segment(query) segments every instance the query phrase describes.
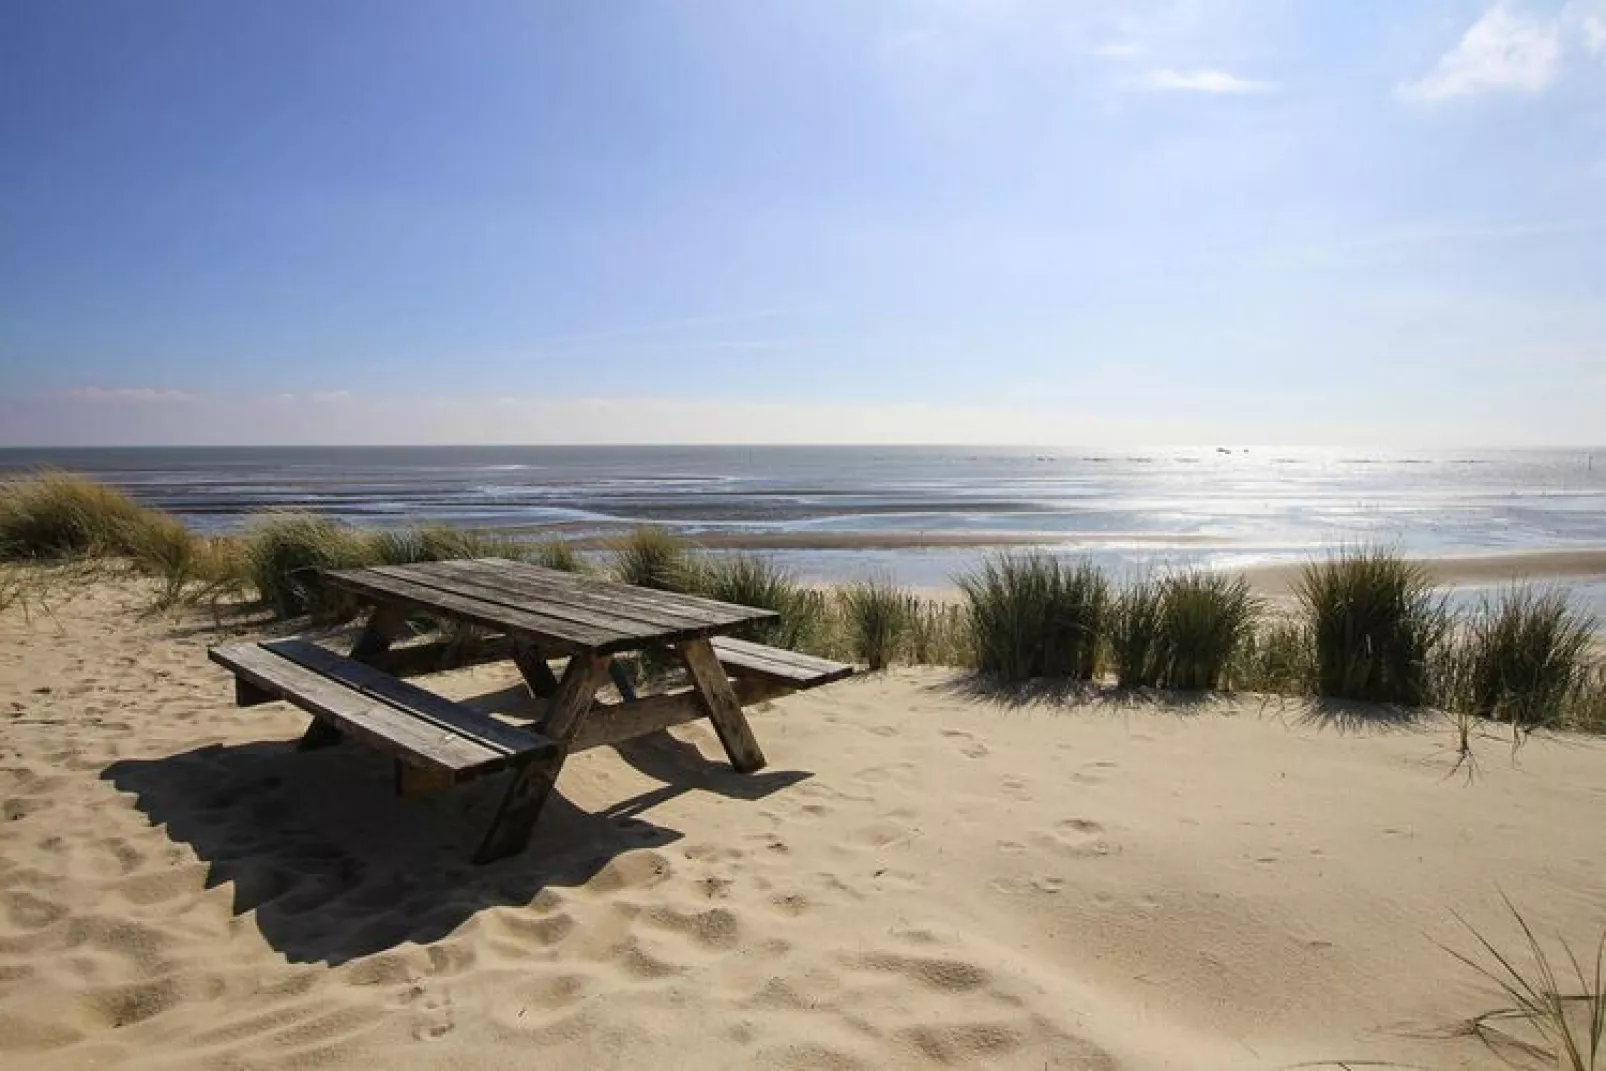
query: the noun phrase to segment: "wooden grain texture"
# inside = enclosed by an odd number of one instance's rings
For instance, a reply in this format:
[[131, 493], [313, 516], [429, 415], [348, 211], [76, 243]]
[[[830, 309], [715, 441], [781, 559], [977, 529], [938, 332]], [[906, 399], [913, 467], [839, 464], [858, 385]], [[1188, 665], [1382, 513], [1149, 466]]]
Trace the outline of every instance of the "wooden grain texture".
[[[513, 610], [537, 613], [543, 617], [581, 627], [600, 630], [625, 638], [640, 640], [654, 637], [665, 631], [665, 626], [641, 620], [587, 604], [578, 598], [533, 597], [514, 589], [492, 569], [467, 573], [463, 568], [485, 563], [464, 562], [429, 563], [433, 566], [451, 566], [460, 571], [448, 572], [442, 568], [432, 568], [427, 571], [414, 566], [382, 566], [371, 569], [376, 574], [411, 582], [449, 594], [468, 598]], [[673, 630], [680, 626], [668, 626]]]
[[425, 675], [513, 659], [514, 653], [511, 637], [494, 636], [463, 643], [444, 639], [392, 647], [382, 655], [368, 662], [393, 676], [405, 678]]
[[431, 767], [420, 767], [400, 757], [394, 760], [394, 782], [396, 795], [406, 798], [412, 798], [449, 787], [457, 780], [450, 774]]
[[670, 727], [707, 717], [707, 710], [693, 689], [639, 699], [619, 704], [604, 704], [593, 707], [570, 743], [571, 754], [600, 746], [617, 744]]
[[311, 714], [385, 751], [415, 757], [420, 763], [448, 771], [457, 777], [484, 772], [507, 764], [509, 754], [447, 730], [268, 651], [255, 643], [211, 649], [211, 658], [258, 687], [269, 690]]
[[535, 598], [604, 611], [660, 628], [725, 627], [778, 616], [772, 612], [693, 596], [631, 586], [591, 576], [571, 574], [504, 559], [481, 559], [428, 564], [430, 573], [489, 577], [509, 590]]
[[498, 631], [539, 639], [543, 647], [565, 654], [620, 644], [620, 638], [611, 633], [523, 610], [515, 610], [503, 605], [455, 595], [408, 580], [397, 579], [368, 569], [329, 574], [331, 581], [374, 601], [393, 601], [443, 617], [452, 618]]
[[550, 701], [542, 726], [544, 733], [557, 744], [557, 755], [524, 764], [516, 770], [474, 859], [476, 863], [485, 864], [519, 852], [526, 846], [541, 810], [554, 787], [569, 746], [583, 724], [605, 673], [606, 658], [592, 655], [577, 655], [571, 658], [557, 692]]
[[556, 694], [559, 684], [543, 652], [529, 640], [519, 640], [513, 646], [513, 660], [534, 697], [546, 700]]
[[723, 667], [707, 639], [694, 639], [678, 645], [676, 649], [725, 749], [733, 768], [744, 773], [757, 771], [766, 765], [766, 760], [749, 726]]
[[334, 571], [327, 574], [330, 581], [373, 601], [398, 604], [473, 623], [535, 641], [549, 654], [610, 653], [710, 636], [748, 622], [775, 618], [773, 612], [671, 593], [652, 591], [499, 559], [484, 559]]
[[802, 690], [844, 679], [854, 673], [853, 666], [800, 653], [762, 645], [729, 637], [717, 637], [710, 642], [720, 661], [732, 676], [756, 677], [791, 686], [792, 690]]
[[541, 750], [547, 742], [530, 734], [376, 669], [340, 656], [307, 640], [290, 639], [260, 644], [263, 649], [310, 669], [319, 674], [446, 730], [476, 741], [487, 747], [512, 755]]

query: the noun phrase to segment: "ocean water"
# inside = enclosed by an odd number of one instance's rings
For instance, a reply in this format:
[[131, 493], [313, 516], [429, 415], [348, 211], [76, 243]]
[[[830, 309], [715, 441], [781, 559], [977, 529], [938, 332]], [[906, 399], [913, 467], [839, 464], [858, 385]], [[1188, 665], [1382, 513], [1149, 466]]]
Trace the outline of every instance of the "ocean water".
[[[1383, 543], [1420, 555], [1606, 546], [1606, 451], [1448, 451], [1399, 453], [1279, 448], [1045, 449], [950, 447], [506, 447], [284, 448], [192, 448], [0, 450], [0, 476], [47, 467], [71, 470], [122, 486], [143, 502], [171, 511], [200, 531], [235, 531], [263, 510], [311, 509], [355, 524], [377, 526], [432, 520], [532, 532], [599, 533], [646, 521], [688, 533], [1009, 533], [1065, 542], [1117, 569], [1189, 561], [1237, 565], [1305, 556], [1336, 543]], [[793, 549], [774, 552], [806, 576], [831, 580], [885, 571], [912, 585], [941, 585], [987, 552], [970, 546], [923, 549]]]

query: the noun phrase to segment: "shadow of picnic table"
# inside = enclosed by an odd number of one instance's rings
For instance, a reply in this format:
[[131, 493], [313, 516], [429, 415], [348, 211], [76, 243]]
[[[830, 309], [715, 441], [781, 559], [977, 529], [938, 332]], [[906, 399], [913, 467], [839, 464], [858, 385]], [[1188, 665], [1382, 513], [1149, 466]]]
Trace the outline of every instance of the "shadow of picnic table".
[[620, 753], [639, 770], [669, 783], [590, 813], [557, 792], [550, 797], [526, 851], [483, 867], [468, 861], [502, 793], [499, 776], [409, 800], [394, 796], [390, 760], [366, 748], [344, 745], [313, 752], [296, 752], [292, 741], [213, 745], [169, 756], [115, 761], [101, 772], [102, 779], [137, 797], [136, 807], [209, 865], [207, 887], [233, 884], [235, 915], [251, 913], [266, 941], [292, 962], [341, 963], [410, 942], [425, 944], [441, 939], [486, 907], [527, 905], [547, 886], [581, 886], [624, 852], [673, 844], [684, 834], [640, 817], [655, 806], [689, 791], [706, 791], [743, 799], [758, 799], [811, 776], [803, 771], [770, 771], [742, 776], [665, 734], [626, 745]]

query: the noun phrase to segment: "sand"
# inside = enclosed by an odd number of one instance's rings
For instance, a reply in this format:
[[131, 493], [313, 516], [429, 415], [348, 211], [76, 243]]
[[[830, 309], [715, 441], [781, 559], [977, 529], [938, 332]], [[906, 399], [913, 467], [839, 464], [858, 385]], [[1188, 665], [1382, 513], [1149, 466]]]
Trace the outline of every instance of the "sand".
[[[1532, 739], [1514, 759], [1503, 741], [1480, 740], [1478, 777], [1455, 775], [1445, 725], [1251, 699], [1195, 704], [984, 696], [950, 672], [902, 669], [774, 703], [752, 717], [772, 766], [752, 778], [731, 774], [706, 728], [573, 759], [527, 853], [483, 869], [465, 862], [495, 795], [486, 783], [406, 802], [390, 795], [387, 763], [359, 747], [292, 753], [303, 716], [280, 704], [234, 709], [227, 675], [206, 663], [207, 623], [141, 616], [138, 584], [99, 580], [57, 597], [49, 614], [0, 613], [0, 1065], [19, 1068], [496, 1067], [759, 1067], [1278, 1068], [1352, 1063], [1437, 1068], [1500, 1066], [1465, 1024], [1500, 1003], [1493, 989], [1437, 946], [1472, 947], [1452, 911], [1511, 946], [1501, 889], [1542, 929], [1589, 950], [1606, 922], [1606, 745], [1581, 738]], [[486, 667], [432, 679], [457, 697], [496, 694], [514, 682], [506, 668]]]

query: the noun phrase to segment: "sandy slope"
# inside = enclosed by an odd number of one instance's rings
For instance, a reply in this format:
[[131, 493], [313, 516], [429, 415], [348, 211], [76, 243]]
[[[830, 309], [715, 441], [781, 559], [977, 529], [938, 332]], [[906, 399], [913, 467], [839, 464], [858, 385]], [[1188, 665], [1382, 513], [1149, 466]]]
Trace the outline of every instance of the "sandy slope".
[[[1606, 747], [1589, 740], [1532, 741], [1513, 765], [1502, 743], [1484, 742], [1478, 780], [1446, 779], [1448, 734], [1439, 726], [1388, 726], [1250, 701], [1210, 706], [1021, 705], [976, 698], [946, 673], [904, 671], [777, 703], [754, 718], [772, 767], [750, 779], [728, 773], [709, 731], [576, 758], [528, 853], [485, 869], [464, 862], [494, 795], [485, 784], [414, 802], [388, 795], [388, 766], [362, 749], [290, 753], [302, 717], [278, 704], [240, 711], [202, 650], [214, 635], [136, 616], [135, 589], [102, 581], [28, 623], [13, 609], [0, 624], [0, 1065], [19, 1068], [328, 1066], [441, 1067], [885, 1067], [912, 1066], [1256, 1068], [1366, 1058], [1424, 1067], [1490, 1066], [1493, 1054], [1456, 1029], [1495, 1002], [1490, 990], [1433, 943], [1467, 944], [1450, 910], [1508, 941], [1497, 885], [1543, 925], [1584, 946], [1606, 925]], [[442, 681], [457, 696], [496, 693], [511, 676], [483, 669]]]

